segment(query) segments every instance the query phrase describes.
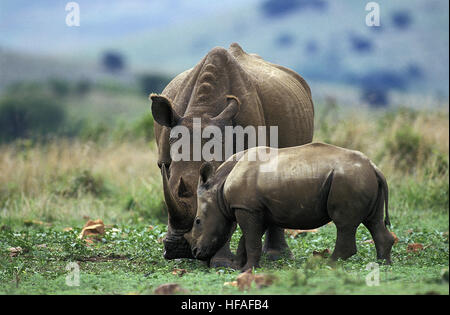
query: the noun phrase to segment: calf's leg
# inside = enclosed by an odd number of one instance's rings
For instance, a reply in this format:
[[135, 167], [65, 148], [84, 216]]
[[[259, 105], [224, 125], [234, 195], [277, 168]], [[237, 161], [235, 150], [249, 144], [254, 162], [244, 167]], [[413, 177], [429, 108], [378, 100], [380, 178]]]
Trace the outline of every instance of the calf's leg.
[[245, 265], [241, 269], [241, 271], [245, 271], [254, 267], [258, 269], [262, 250], [262, 241], [261, 239], [265, 229], [264, 223], [260, 215], [246, 209], [236, 209], [235, 212], [236, 219], [242, 230], [244, 238], [245, 244], [245, 248], [247, 259]]
[[335, 248], [331, 257], [332, 260], [336, 260], [340, 258], [345, 259], [349, 258], [357, 252], [355, 233], [356, 235], [357, 226], [348, 226], [336, 225], [337, 229], [337, 238]]
[[224, 246], [219, 249], [214, 256], [210, 259], [209, 263], [209, 267], [213, 268], [220, 267], [234, 267], [235, 256], [232, 253], [230, 249], [230, 242], [232, 235], [234, 232], [236, 228], [237, 224], [233, 223], [228, 239]]

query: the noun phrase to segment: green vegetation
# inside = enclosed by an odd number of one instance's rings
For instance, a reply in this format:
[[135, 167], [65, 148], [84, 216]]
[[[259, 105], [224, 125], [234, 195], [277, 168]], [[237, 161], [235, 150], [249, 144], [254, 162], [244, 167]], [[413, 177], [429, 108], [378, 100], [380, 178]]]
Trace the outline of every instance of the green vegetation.
[[[157, 149], [153, 139], [153, 121], [149, 113], [149, 100], [136, 89], [123, 87], [118, 94], [111, 83], [97, 83], [69, 84], [67, 89], [54, 82], [41, 89], [28, 84], [26, 88], [57, 104], [64, 111], [65, 123], [58, 125], [46, 124], [44, 129], [37, 123], [18, 137], [3, 138], [0, 147], [0, 294], [152, 294], [157, 285], [174, 281], [193, 294], [448, 294], [449, 156], [449, 126], [448, 109], [420, 111], [403, 108], [379, 111], [363, 109], [346, 109], [333, 105], [317, 106], [315, 139], [361, 151], [371, 157], [387, 177], [390, 189], [391, 230], [399, 237], [393, 249], [393, 266], [380, 266], [380, 286], [368, 286], [365, 280], [372, 270], [366, 269], [376, 256], [369, 232], [361, 225], [357, 235], [358, 253], [347, 261], [332, 264], [313, 253], [334, 248], [335, 228], [331, 223], [314, 232], [302, 233], [295, 237], [289, 234], [287, 239], [295, 258], [272, 262], [263, 258], [262, 268], [255, 272], [273, 275], [274, 283], [266, 288], [253, 287], [245, 291], [223, 283], [234, 281], [240, 272], [225, 268], [209, 269], [203, 262], [186, 259], [167, 261], [162, 258], [163, 247], [161, 241], [167, 229], [160, 176], [157, 164]], [[106, 229], [105, 234], [89, 243], [77, 238], [87, 219], [103, 219]], [[24, 88], [17, 85], [3, 95], [0, 102], [0, 120], [3, 108], [28, 108], [32, 101], [18, 102]], [[80, 286], [66, 286], [66, 277], [71, 273], [66, 268], [70, 262], [78, 262], [80, 269]], [[236, 248], [240, 234], [238, 230], [233, 237], [232, 247]], [[422, 244], [422, 249], [413, 252], [407, 245]], [[172, 271], [176, 269], [187, 269], [181, 277]], [[22, 248], [14, 254], [10, 248]]]
[[[0, 144], [22, 139], [30, 139], [36, 142], [44, 142], [56, 138], [78, 138], [84, 141], [92, 141], [97, 142], [114, 141], [119, 142], [137, 138], [149, 141], [153, 139], [153, 121], [149, 108], [148, 94], [143, 93], [138, 86], [124, 85], [115, 81], [102, 81], [94, 83], [86, 79], [72, 82], [54, 78], [44, 82], [22, 82], [10, 85], [0, 97]], [[165, 77], [159, 76], [153, 79], [153, 84], [157, 85], [157, 80], [169, 80]]]

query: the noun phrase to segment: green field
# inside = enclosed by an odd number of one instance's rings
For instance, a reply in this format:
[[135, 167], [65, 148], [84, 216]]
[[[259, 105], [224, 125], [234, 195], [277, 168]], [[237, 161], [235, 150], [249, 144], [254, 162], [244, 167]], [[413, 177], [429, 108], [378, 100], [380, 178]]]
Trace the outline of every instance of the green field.
[[[77, 122], [50, 137], [8, 140], [0, 144], [0, 294], [152, 294], [161, 283], [177, 283], [191, 294], [448, 294], [449, 166], [449, 126], [448, 105], [428, 111], [400, 108], [383, 110], [353, 109], [333, 104], [316, 104], [315, 139], [364, 152], [377, 164], [387, 177], [390, 190], [391, 229], [399, 238], [392, 250], [393, 266], [379, 266], [379, 285], [368, 285], [365, 278], [374, 272], [366, 267], [375, 260], [375, 247], [370, 242], [370, 234], [362, 225], [358, 230], [357, 239], [358, 253], [348, 260], [333, 263], [312, 253], [334, 248], [335, 228], [331, 223], [314, 232], [286, 236], [294, 258], [274, 262], [263, 259], [257, 274], [270, 275], [274, 283], [260, 288], [254, 285], [249, 289], [241, 291], [237, 287], [224, 283], [235, 281], [240, 272], [225, 268], [209, 269], [204, 262], [186, 259], [167, 261], [162, 258], [163, 247], [161, 241], [167, 229], [159, 170], [156, 164], [156, 149], [152, 136], [147, 99], [132, 91], [124, 91], [119, 97], [104, 87], [94, 89], [83, 97], [68, 95], [59, 101], [67, 112], [67, 122]], [[106, 233], [90, 244], [77, 238], [88, 218], [102, 219], [106, 227]], [[65, 268], [74, 262], [78, 264], [80, 271], [79, 286], [67, 285], [66, 280], [73, 273]], [[416, 251], [407, 250], [410, 244], [421, 244], [422, 248]], [[232, 247], [236, 248], [240, 232], [234, 234]], [[21, 247], [18, 253], [11, 253], [12, 247]], [[184, 274], [178, 275], [176, 269], [185, 269]]]

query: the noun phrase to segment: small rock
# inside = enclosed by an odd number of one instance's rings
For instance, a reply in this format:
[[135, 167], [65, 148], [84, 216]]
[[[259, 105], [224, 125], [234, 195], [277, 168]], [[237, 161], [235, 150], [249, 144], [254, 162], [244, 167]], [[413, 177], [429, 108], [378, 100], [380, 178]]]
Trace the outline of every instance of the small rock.
[[177, 275], [181, 277], [182, 276], [187, 273], [187, 270], [185, 269], [181, 269], [175, 268], [172, 272], [173, 275]]
[[159, 286], [154, 290], [154, 294], [161, 295], [169, 295], [179, 293], [188, 293], [188, 291], [182, 288], [179, 284], [175, 283], [165, 283], [167, 284], [162, 284]]
[[301, 234], [308, 233], [313, 233], [318, 232], [318, 229], [301, 230], [299, 229], [286, 229], [285, 232], [287, 234], [294, 238]]
[[103, 221], [100, 219], [96, 220], [89, 220], [85, 225], [77, 238], [81, 239], [87, 236], [95, 236], [104, 235], [105, 233], [105, 227]]
[[235, 286], [237, 286], [241, 291], [250, 289], [252, 284], [253, 281], [258, 289], [259, 288], [270, 286], [273, 283], [276, 278], [275, 276], [268, 274], [254, 274], [252, 269], [248, 269], [248, 270], [238, 276], [235, 282], [231, 282], [230, 285]]
[[408, 244], [407, 247], [407, 252], [417, 252], [425, 248], [424, 247], [422, 244], [418, 243], [411, 243], [413, 244]]
[[233, 281], [229, 282], [225, 282], [224, 285], [225, 286], [230, 286], [237, 287], [238, 285], [237, 281]]
[[10, 257], [15, 257], [19, 255], [19, 254], [23, 252], [23, 249], [20, 247], [12, 247], [8, 249], [10, 253]]

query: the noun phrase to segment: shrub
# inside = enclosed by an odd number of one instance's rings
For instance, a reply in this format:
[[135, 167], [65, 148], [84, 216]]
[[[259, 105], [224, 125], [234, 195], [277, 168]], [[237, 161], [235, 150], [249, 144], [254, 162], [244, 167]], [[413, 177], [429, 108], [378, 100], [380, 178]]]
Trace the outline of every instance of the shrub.
[[152, 115], [148, 113], [145, 115], [136, 122], [133, 127], [133, 132], [137, 137], [141, 137], [145, 138], [145, 140], [149, 141], [153, 139], [154, 137], [154, 121]]
[[70, 84], [70, 83], [62, 79], [56, 78], [54, 78], [49, 80], [49, 85], [52, 92], [58, 97], [65, 97], [69, 94], [71, 89]]
[[124, 200], [124, 210], [129, 212], [133, 212], [140, 217], [147, 219], [154, 220], [154, 222], [165, 223], [167, 222], [167, 212], [162, 193], [159, 186], [156, 182], [144, 182], [145, 187], [137, 190], [127, 196]]
[[66, 188], [58, 191], [61, 195], [68, 197], [77, 197], [81, 194], [91, 194], [94, 196], [99, 196], [103, 194], [107, 191], [103, 178], [98, 176], [94, 176], [89, 170], [83, 170], [72, 177], [69, 181]]
[[20, 138], [37, 138], [58, 132], [64, 123], [66, 115], [64, 108], [60, 106], [50, 97], [38, 94], [19, 94], [14, 95], [8, 95], [0, 101], [0, 142], [11, 141]]
[[410, 126], [405, 124], [400, 127], [394, 134], [393, 138], [386, 140], [386, 152], [392, 157], [396, 166], [405, 171], [414, 171], [417, 166], [424, 165], [433, 151], [431, 145], [425, 141], [425, 139]]
[[142, 196], [137, 196], [133, 197], [131, 196], [126, 200], [124, 210], [131, 212], [133, 212], [140, 217], [151, 220], [154, 220], [154, 222], [163, 223], [167, 223], [167, 212], [165, 208], [165, 204], [163, 200], [159, 198], [156, 200], [154, 196], [148, 195]]
[[108, 127], [105, 123], [100, 123], [96, 124], [88, 123], [84, 121], [81, 128], [80, 129], [79, 135], [82, 140], [89, 141], [99, 142], [100, 140], [104, 140], [107, 136], [109, 131], [110, 131]]

